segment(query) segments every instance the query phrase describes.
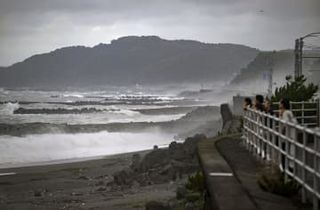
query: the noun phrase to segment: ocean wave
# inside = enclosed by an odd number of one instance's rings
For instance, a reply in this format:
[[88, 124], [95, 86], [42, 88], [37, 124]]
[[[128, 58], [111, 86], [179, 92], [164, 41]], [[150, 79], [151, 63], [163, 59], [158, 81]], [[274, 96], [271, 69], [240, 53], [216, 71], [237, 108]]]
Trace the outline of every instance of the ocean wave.
[[16, 164], [24, 164], [26, 165], [37, 162], [46, 162], [50, 161], [72, 159], [98, 156], [125, 153], [149, 149], [152, 149], [154, 145], [159, 145], [168, 144], [173, 140], [173, 136], [174, 135], [154, 132], [134, 133], [118, 133], [101, 132], [97, 133], [67, 134], [52, 134], [30, 135], [23, 137], [0, 136], [0, 168], [13, 166]]
[[16, 103], [8, 102], [6, 103], [0, 104], [0, 115], [11, 115], [13, 114], [15, 110], [19, 109], [19, 103]]
[[120, 109], [112, 111], [112, 112], [116, 114], [121, 114], [126, 115], [132, 117], [136, 115], [137, 115], [141, 114], [137, 111], [135, 111], [127, 109]]
[[80, 98], [84, 98], [84, 95], [80, 94], [63, 94], [63, 97], [71, 97]]
[[85, 108], [78, 109], [80, 108], [61, 108], [47, 109], [49, 108], [36, 109], [28, 108], [30, 109], [22, 108], [17, 109], [12, 113], [17, 114], [87, 114], [101, 112], [106, 112], [110, 111], [112, 112], [117, 111], [121, 111], [118, 109], [114, 109], [116, 110], [110, 109], [102, 109], [92, 108], [94, 107], [89, 108], [85, 107]]

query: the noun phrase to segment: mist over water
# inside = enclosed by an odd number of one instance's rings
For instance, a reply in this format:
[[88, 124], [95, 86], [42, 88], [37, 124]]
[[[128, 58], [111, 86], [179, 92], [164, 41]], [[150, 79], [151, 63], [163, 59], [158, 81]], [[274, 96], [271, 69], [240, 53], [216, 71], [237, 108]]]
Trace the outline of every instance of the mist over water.
[[25, 165], [31, 165], [35, 163], [82, 158], [109, 155], [143, 150], [152, 149], [154, 145], [162, 146], [167, 145], [173, 140], [173, 134], [168, 134], [156, 132], [130, 133], [111, 133], [103, 131], [105, 132], [93, 133], [71, 134], [52, 134], [28, 135], [24, 137], [4, 136], [0, 136], [0, 149], [1, 153], [0, 158], [0, 168]]
[[[193, 109], [199, 106], [216, 105], [224, 95], [215, 94], [220, 90], [212, 88], [209, 92], [201, 92], [193, 86], [180, 87], [174, 86], [152, 89], [137, 87], [133, 89], [107, 89], [96, 91], [87, 90], [75, 91], [55, 91], [21, 89], [17, 90], [0, 89], [0, 123], [4, 132], [0, 134], [0, 168], [38, 164], [45, 164], [62, 161], [67, 162], [71, 160], [123, 153], [151, 149], [156, 145], [168, 145], [178, 133], [164, 133], [164, 131], [146, 130], [146, 127], [142, 127], [134, 133], [122, 132], [98, 132], [92, 124], [106, 125], [112, 123], [117, 123], [126, 128], [126, 123], [135, 126], [134, 123], [163, 123], [180, 119]], [[51, 133], [56, 125], [81, 125], [81, 129], [74, 131], [80, 133], [67, 134], [63, 129], [57, 133]], [[44, 134], [37, 134], [37, 129], [44, 125], [50, 129], [39, 132]], [[6, 133], [7, 129], [16, 125], [19, 127], [12, 133]], [[25, 112], [15, 113], [19, 109]], [[24, 132], [26, 127], [30, 132]]]

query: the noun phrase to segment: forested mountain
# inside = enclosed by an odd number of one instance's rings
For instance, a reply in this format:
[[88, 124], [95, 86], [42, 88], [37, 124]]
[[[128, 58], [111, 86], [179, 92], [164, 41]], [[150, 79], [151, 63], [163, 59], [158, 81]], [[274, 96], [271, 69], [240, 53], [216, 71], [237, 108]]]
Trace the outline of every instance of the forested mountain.
[[165, 84], [185, 82], [202, 82], [229, 81], [233, 75], [255, 58], [259, 50], [242, 45], [228, 44], [210, 44], [187, 40], [165, 40], [155, 36], [129, 36], [114, 40], [109, 44], [100, 44], [93, 47], [76, 46], [63, 48], [47, 53], [35, 55], [23, 61], [8, 67], [4, 67], [0, 69], [0, 86], [5, 87], [36, 87], [79, 86], [112, 85], [153, 84]]

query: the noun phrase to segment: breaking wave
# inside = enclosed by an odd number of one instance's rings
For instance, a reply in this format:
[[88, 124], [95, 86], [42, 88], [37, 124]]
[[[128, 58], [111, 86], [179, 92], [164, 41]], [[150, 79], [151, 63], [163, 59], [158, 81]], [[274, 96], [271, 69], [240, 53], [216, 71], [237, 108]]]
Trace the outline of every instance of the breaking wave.
[[10, 102], [2, 104], [0, 106], [0, 115], [11, 115], [13, 114], [15, 110], [19, 109], [19, 103], [13, 103]]
[[72, 134], [52, 134], [28, 135], [24, 137], [0, 136], [0, 168], [27, 165], [31, 165], [34, 163], [47, 163], [53, 161], [93, 157], [116, 154], [152, 149], [154, 145], [167, 145], [173, 140], [173, 136], [174, 135], [154, 132], [134, 133], [112, 133], [104, 131], [105, 132], [94, 133]]

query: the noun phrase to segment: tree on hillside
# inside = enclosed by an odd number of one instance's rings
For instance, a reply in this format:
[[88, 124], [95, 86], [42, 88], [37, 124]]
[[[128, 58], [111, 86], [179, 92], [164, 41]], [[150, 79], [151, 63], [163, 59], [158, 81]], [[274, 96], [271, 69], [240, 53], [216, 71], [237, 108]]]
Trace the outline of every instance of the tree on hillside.
[[286, 81], [287, 81], [285, 85], [276, 89], [274, 94], [272, 97], [272, 101], [277, 102], [284, 98], [288, 99], [289, 101], [293, 101], [297, 102], [302, 101], [307, 101], [313, 98], [318, 90], [318, 85], [314, 85], [313, 83], [306, 84], [306, 79], [303, 75], [298, 77], [292, 78], [292, 76], [288, 76], [286, 77]]

